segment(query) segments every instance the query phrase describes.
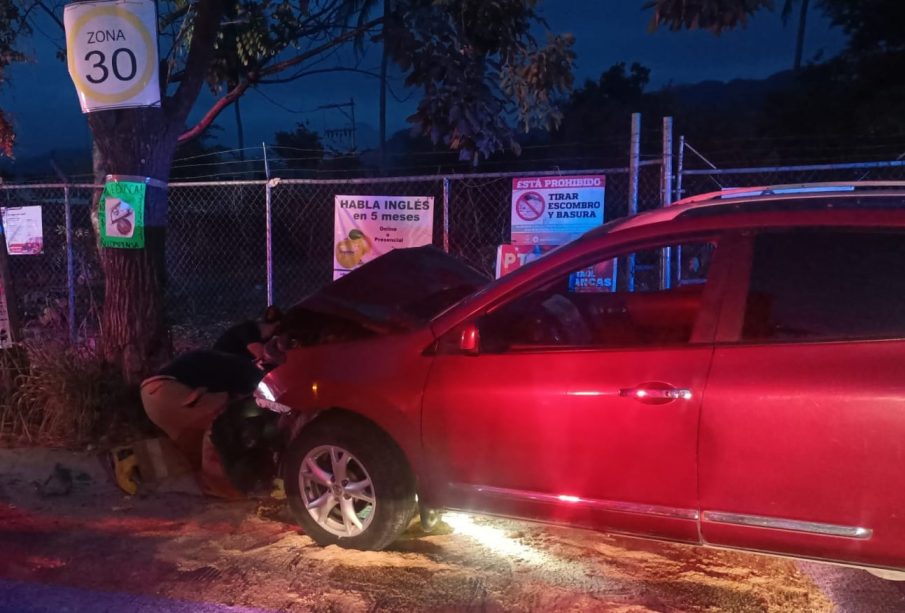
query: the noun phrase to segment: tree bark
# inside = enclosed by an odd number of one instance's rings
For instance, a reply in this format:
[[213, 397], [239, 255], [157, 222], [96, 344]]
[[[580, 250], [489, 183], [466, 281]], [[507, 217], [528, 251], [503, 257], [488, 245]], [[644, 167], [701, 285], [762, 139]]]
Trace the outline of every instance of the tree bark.
[[[139, 249], [98, 248], [105, 279], [105, 292], [101, 328], [101, 347], [105, 361], [120, 368], [126, 383], [137, 383], [169, 357], [170, 345], [165, 316], [165, 290], [166, 286], [165, 241], [167, 214], [167, 190], [148, 184], [145, 205], [145, 248]], [[161, 82], [161, 107], [152, 108], [117, 109], [92, 113], [86, 117], [93, 137], [94, 174], [100, 184], [108, 174], [147, 177], [167, 184], [179, 135], [185, 128], [185, 121], [200, 92], [214, 49], [224, 5], [223, 0], [198, 0], [195, 4], [192, 36], [182, 80], [172, 96], [167, 96], [165, 80]], [[98, 193], [93, 202], [92, 218], [99, 244], [100, 236], [97, 225]]]
[[[101, 328], [101, 347], [106, 361], [120, 366], [124, 379], [135, 384], [169, 357], [169, 346], [164, 299], [166, 283], [165, 258], [165, 239], [167, 212], [167, 194], [165, 189], [148, 185], [145, 204], [145, 248], [139, 249], [99, 248], [105, 280], [105, 294]], [[162, 110], [158, 109], [131, 109], [99, 112], [89, 115], [88, 121], [94, 136], [95, 174], [98, 182], [103, 182], [106, 175], [135, 175], [167, 182], [178, 136], [180, 130], [168, 120]], [[94, 199], [95, 217], [98, 202]]]

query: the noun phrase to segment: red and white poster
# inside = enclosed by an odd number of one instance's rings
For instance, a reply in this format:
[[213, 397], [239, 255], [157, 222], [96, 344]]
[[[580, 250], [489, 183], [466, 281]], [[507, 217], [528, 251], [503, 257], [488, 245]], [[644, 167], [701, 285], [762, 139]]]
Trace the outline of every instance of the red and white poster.
[[336, 195], [335, 200], [334, 250], [334, 281], [353, 269], [394, 249], [422, 246], [432, 243], [433, 233], [434, 201], [432, 197], [349, 195]]
[[0, 213], [2, 217], [3, 228], [6, 235], [7, 250], [10, 255], [39, 255], [43, 253], [42, 211], [40, 206], [24, 206], [22, 207], [6, 207], [0, 208]]
[[508, 244], [498, 245], [496, 265], [496, 278], [499, 278], [526, 264], [540, 258], [557, 247], [554, 245], [543, 245], [539, 244], [535, 245], [523, 244], [518, 245]]
[[519, 177], [513, 179], [512, 190], [511, 229], [513, 244], [532, 244], [561, 245], [602, 224], [604, 220], [605, 175], [581, 175], [572, 176]]

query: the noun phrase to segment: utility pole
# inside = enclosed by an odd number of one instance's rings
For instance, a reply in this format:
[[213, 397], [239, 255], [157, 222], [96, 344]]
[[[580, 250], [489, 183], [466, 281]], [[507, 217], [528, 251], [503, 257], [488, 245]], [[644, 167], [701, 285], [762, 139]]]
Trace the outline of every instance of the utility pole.
[[[349, 130], [345, 130], [329, 129], [325, 128], [324, 133], [326, 137], [331, 138], [333, 134], [344, 134], [348, 132], [351, 137], [351, 150], [355, 152], [356, 148], [355, 104], [354, 98], [350, 98], [348, 102], [317, 106], [317, 110], [328, 110], [337, 109], [350, 121], [351, 125]], [[349, 111], [346, 110], [348, 107]]]
[[245, 147], [244, 130], [241, 116], [240, 103], [240, 98], [237, 98], [234, 103], [235, 118], [237, 130], [237, 136], [239, 152], [239, 158], [243, 163], [245, 160]]
[[388, 56], [386, 48], [386, 23], [391, 12], [392, 0], [384, 0], [383, 40], [381, 66], [380, 68], [379, 125], [380, 164], [382, 173], [386, 171], [387, 158], [386, 145], [387, 111], [387, 86]]
[[354, 98], [350, 98], [350, 102], [349, 103], [351, 111], [351, 126], [352, 132], [351, 136], [352, 140], [352, 150], [355, 151], [357, 150], [356, 141], [356, 136], [355, 113], [355, 105]]

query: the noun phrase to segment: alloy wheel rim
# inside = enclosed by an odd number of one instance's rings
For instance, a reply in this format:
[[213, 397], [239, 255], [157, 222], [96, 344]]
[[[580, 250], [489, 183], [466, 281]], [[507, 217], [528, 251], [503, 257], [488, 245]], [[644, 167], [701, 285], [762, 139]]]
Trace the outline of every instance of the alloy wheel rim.
[[352, 454], [341, 447], [333, 445], [323, 445], [310, 450], [303, 459], [299, 473], [299, 488], [305, 508], [321, 528], [338, 537], [351, 537], [359, 535], [367, 529], [373, 519], [377, 504], [373, 484], [369, 474], [362, 463]]

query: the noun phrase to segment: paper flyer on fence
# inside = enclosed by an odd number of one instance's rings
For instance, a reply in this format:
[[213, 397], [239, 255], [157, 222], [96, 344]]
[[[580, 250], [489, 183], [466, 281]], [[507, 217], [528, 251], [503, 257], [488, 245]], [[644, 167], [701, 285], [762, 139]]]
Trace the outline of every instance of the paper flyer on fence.
[[24, 206], [20, 207], [6, 207], [0, 208], [4, 230], [6, 235], [7, 251], [9, 255], [39, 255], [43, 253], [43, 243], [42, 210], [40, 206]]
[[351, 195], [336, 195], [335, 200], [334, 248], [334, 281], [353, 269], [396, 248], [416, 247], [431, 244], [433, 239], [434, 197]]

